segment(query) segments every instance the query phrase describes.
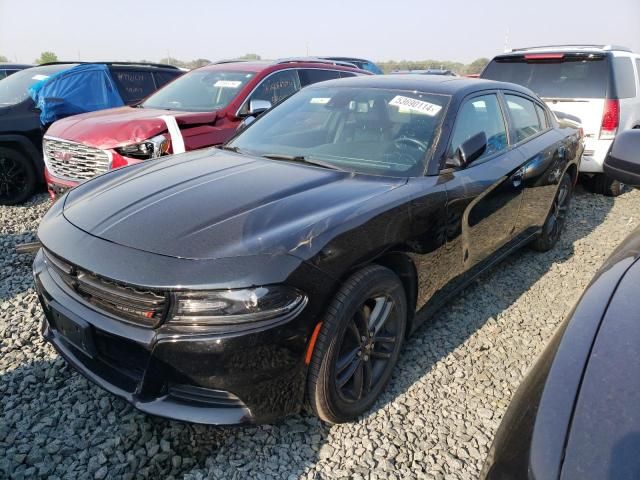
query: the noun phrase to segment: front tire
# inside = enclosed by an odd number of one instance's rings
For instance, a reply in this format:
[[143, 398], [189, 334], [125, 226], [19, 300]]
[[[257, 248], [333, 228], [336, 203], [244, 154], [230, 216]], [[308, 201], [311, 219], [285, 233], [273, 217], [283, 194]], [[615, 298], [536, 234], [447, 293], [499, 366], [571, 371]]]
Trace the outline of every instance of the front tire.
[[388, 382], [398, 358], [405, 335], [407, 320], [407, 300], [401, 281], [390, 269], [372, 264], [353, 274], [342, 286], [327, 309], [311, 359], [307, 383], [307, 397], [312, 410], [322, 420], [328, 423], [341, 423], [354, 420], [371, 407]]
[[543, 226], [542, 231], [536, 239], [530, 244], [535, 251], [544, 252], [551, 250], [558, 241], [564, 228], [570, 204], [573, 191], [573, 182], [571, 176], [565, 172], [561, 180], [551, 209]]
[[36, 172], [33, 164], [30, 159], [21, 153], [13, 149], [0, 147], [0, 205], [13, 205], [21, 203], [28, 199], [34, 194], [37, 184]]

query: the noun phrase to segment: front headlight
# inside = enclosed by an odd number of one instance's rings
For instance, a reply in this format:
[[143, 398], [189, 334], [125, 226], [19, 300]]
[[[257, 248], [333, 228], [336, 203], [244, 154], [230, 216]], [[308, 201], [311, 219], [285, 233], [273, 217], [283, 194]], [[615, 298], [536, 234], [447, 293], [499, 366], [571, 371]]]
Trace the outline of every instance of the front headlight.
[[217, 291], [177, 293], [174, 298], [174, 304], [170, 322], [174, 324], [187, 325], [232, 325], [241, 323], [256, 322], [284, 316], [295, 311], [299, 311], [306, 305], [307, 297], [296, 289], [277, 285], [245, 289]]
[[156, 158], [168, 153], [169, 145], [169, 141], [165, 135], [159, 135], [139, 143], [116, 148], [116, 151], [120, 154], [127, 157], [144, 160]]

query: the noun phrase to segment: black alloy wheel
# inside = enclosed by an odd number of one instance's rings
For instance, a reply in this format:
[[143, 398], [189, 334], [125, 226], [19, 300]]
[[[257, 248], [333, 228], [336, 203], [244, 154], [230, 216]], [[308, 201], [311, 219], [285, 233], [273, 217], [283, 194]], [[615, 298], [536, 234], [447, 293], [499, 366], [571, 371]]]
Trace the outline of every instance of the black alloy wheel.
[[327, 423], [339, 423], [353, 420], [363, 413], [373, 404], [388, 382], [398, 358], [405, 335], [407, 320], [407, 300], [401, 281], [392, 271], [382, 266], [374, 265], [363, 268], [351, 276], [342, 286], [329, 307], [322, 324], [314, 350], [308, 376], [308, 400], [315, 414]]
[[573, 184], [571, 176], [566, 172], [562, 178], [552, 205], [551, 209], [543, 226], [542, 232], [536, 240], [532, 243], [532, 247], [536, 250], [544, 252], [550, 250], [559, 240], [565, 225], [573, 191]]
[[384, 295], [367, 299], [355, 313], [348, 325], [340, 347], [335, 367], [335, 379], [337, 391], [343, 401], [351, 403], [357, 402], [365, 398], [380, 381], [389, 364], [395, 346], [399, 339], [397, 334], [400, 329], [400, 320], [396, 315], [392, 315], [395, 305], [392, 298]]
[[34, 193], [36, 185], [36, 176], [33, 166], [29, 160], [19, 152], [6, 148], [0, 148], [0, 204], [5, 205], [14, 205], [25, 201]]

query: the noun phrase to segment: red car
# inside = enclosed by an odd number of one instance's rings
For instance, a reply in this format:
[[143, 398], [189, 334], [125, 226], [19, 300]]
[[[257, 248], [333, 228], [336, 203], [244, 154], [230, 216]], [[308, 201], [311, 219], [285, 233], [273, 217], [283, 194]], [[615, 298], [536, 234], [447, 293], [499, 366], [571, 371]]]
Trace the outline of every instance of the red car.
[[236, 61], [220, 62], [194, 70], [177, 79], [136, 105], [79, 115], [55, 122], [44, 137], [43, 149], [46, 166], [45, 175], [52, 200], [67, 189], [106, 171], [168, 154], [178, 153], [222, 144], [232, 136], [243, 119], [256, 116], [306, 85], [336, 78], [371, 74], [348, 63], [306, 58], [247, 62]]

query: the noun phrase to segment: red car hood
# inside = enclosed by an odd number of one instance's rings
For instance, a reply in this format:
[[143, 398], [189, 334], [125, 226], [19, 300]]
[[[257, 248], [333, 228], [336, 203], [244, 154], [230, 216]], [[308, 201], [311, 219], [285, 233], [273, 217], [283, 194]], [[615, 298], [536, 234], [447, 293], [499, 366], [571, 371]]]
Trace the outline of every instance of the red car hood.
[[214, 123], [218, 116], [218, 112], [184, 112], [156, 109], [138, 108], [125, 106], [123, 107], [77, 115], [57, 121], [47, 130], [47, 135], [104, 149], [109, 149], [140, 142], [167, 131], [166, 123], [159, 117], [167, 115], [175, 117], [179, 127]]

